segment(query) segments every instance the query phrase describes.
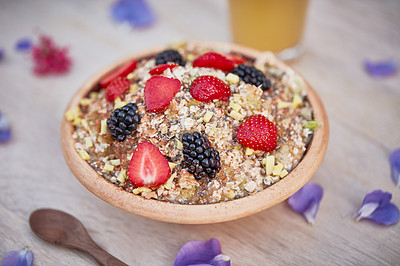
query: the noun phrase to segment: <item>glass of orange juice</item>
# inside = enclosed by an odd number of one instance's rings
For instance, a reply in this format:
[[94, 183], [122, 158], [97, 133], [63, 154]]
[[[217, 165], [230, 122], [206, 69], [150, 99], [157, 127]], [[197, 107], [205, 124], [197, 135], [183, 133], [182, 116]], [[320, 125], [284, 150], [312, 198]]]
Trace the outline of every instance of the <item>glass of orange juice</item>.
[[308, 0], [229, 0], [230, 18], [233, 38], [236, 43], [244, 45], [263, 51], [271, 51], [277, 53], [278, 57], [284, 60], [289, 60], [298, 56], [302, 51], [301, 43], [305, 22], [308, 4]]

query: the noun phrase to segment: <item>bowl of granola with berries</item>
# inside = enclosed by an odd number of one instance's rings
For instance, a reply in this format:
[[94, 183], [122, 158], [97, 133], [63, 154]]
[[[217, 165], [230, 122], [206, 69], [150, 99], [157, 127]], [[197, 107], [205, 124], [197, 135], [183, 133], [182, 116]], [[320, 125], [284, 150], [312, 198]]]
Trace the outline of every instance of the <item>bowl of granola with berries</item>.
[[223, 43], [187, 42], [152, 49], [126, 57], [99, 71], [81, 86], [70, 101], [61, 125], [61, 141], [64, 157], [73, 174], [89, 191], [110, 204], [130, 213], [165, 222], [189, 224], [199, 224], [229, 221], [257, 213], [283, 201], [300, 189], [316, 172], [327, 150], [329, 131], [327, 116], [320, 98], [302, 76], [279, 60], [271, 52], [261, 52], [241, 46]]

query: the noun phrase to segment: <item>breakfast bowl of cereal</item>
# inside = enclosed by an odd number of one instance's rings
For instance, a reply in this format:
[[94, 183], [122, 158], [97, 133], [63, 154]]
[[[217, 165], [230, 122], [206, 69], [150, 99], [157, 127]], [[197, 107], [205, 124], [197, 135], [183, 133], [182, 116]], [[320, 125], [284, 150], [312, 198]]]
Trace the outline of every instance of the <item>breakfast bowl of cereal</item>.
[[126, 57], [106, 67], [87, 80], [77, 91], [68, 105], [61, 126], [61, 143], [64, 157], [73, 174], [88, 190], [111, 205], [134, 214], [161, 221], [186, 224], [202, 224], [228, 221], [258, 213], [283, 201], [300, 189], [316, 172], [327, 150], [329, 131], [327, 116], [320, 98], [302, 76], [268, 52], [261, 52], [238, 45], [222, 43], [187, 42], [165, 47], [155, 48]]

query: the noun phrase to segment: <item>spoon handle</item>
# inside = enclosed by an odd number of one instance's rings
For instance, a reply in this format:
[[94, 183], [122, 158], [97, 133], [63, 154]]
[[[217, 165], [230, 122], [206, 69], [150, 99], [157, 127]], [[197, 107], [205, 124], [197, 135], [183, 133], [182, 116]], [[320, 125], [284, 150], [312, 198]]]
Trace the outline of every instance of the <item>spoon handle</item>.
[[85, 251], [92, 255], [95, 260], [101, 265], [108, 266], [126, 266], [128, 265], [116, 258], [100, 247], [92, 240], [85, 248]]

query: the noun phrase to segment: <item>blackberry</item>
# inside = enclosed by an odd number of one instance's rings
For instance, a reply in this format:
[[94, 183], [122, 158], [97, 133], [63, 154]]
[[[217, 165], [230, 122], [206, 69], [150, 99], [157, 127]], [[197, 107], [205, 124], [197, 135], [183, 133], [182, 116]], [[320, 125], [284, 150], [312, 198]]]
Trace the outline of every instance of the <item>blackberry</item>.
[[140, 117], [137, 112], [138, 108], [136, 104], [130, 103], [120, 108], [116, 109], [111, 113], [110, 117], [107, 121], [108, 129], [110, 130], [112, 138], [120, 142], [125, 140], [126, 136], [131, 135], [132, 133], [137, 127], [140, 121]]
[[232, 73], [237, 75], [240, 79], [246, 83], [252, 84], [258, 86], [262, 85], [261, 87], [263, 91], [270, 89], [271, 85], [271, 84], [270, 80], [266, 78], [262, 71], [259, 70], [252, 66], [244, 65], [245, 64], [240, 64], [232, 70]]
[[182, 56], [175, 50], [169, 49], [171, 50], [166, 50], [156, 55], [156, 65], [171, 63], [176, 63], [182, 66], [186, 65], [185, 64], [182, 59]]
[[221, 165], [220, 161], [219, 152], [212, 147], [210, 141], [198, 132], [192, 133], [194, 134], [184, 133], [182, 138], [183, 148], [183, 153], [184, 159], [182, 163], [182, 168], [187, 168], [189, 173], [193, 174], [196, 179], [199, 180], [204, 177], [214, 178], [216, 174], [220, 169]]

